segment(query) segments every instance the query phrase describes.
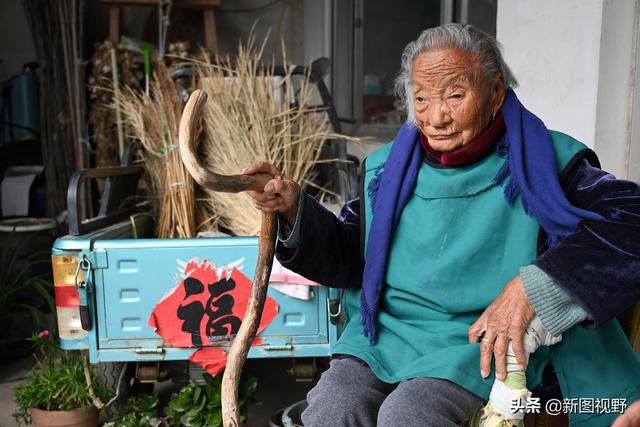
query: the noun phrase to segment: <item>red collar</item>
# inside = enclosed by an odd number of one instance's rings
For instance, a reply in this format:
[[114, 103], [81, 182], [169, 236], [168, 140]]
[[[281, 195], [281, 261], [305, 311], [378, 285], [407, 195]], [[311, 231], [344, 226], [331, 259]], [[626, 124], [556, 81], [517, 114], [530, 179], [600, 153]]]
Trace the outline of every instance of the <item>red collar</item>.
[[473, 139], [456, 150], [448, 152], [441, 152], [436, 150], [430, 146], [426, 137], [421, 132], [420, 137], [420, 142], [427, 155], [427, 159], [445, 166], [463, 166], [477, 162], [483, 158], [491, 152], [495, 144], [505, 131], [505, 123], [502, 115], [500, 112], [496, 117], [484, 131]]

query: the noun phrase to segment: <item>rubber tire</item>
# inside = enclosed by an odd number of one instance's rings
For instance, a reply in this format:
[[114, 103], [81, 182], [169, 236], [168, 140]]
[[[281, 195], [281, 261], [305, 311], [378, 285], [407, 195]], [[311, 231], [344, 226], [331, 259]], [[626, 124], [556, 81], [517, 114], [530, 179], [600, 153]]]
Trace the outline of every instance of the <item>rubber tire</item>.
[[[123, 406], [127, 399], [131, 394], [132, 383], [135, 375], [135, 363], [125, 362], [102, 362], [95, 365], [99, 381], [109, 390], [113, 397], [118, 392], [118, 398], [107, 407], [103, 408], [100, 413], [100, 417], [101, 423], [109, 421], [113, 421], [118, 419]], [[123, 368], [126, 370], [118, 388], [118, 383]]]

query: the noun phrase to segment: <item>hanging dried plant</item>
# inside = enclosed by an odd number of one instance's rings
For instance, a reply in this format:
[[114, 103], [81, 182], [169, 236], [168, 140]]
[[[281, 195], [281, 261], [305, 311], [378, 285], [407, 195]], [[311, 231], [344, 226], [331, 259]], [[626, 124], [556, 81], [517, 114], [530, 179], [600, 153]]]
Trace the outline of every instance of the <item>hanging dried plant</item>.
[[[91, 60], [91, 74], [88, 79], [88, 87], [90, 95], [90, 104], [89, 119], [93, 131], [91, 136], [95, 147], [95, 161], [97, 167], [115, 166], [119, 164], [118, 142], [116, 132], [116, 116], [112, 106], [114, 102], [113, 75], [111, 53], [114, 46], [110, 40], [105, 41], [94, 45], [94, 53]], [[141, 89], [140, 83], [143, 79], [143, 54], [128, 50], [116, 49], [119, 80], [122, 87], [128, 87], [136, 91]]]

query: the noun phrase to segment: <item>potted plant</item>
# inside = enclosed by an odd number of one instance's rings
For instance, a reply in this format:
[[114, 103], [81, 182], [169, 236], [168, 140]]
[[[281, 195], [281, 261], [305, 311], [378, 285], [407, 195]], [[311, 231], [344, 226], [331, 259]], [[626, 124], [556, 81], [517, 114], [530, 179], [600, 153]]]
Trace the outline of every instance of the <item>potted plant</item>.
[[30, 338], [33, 343], [36, 363], [27, 380], [15, 389], [15, 400], [17, 407], [14, 417], [18, 423], [33, 423], [36, 427], [55, 426], [94, 427], [98, 425], [98, 410], [95, 403], [99, 405], [108, 398], [108, 392], [96, 379], [96, 374], [85, 359], [85, 355], [79, 351], [64, 351], [60, 349], [54, 335], [44, 331]]
[[33, 233], [22, 238], [15, 238], [20, 234], [12, 230], [3, 240], [0, 250], [0, 321], [5, 332], [0, 338], [0, 361], [28, 355], [29, 350], [25, 340], [34, 329], [43, 328], [45, 320], [42, 310], [46, 304], [51, 312], [55, 312], [52, 283], [47, 280], [43, 271], [51, 271], [49, 251], [43, 251], [29, 252], [25, 250], [36, 234]]

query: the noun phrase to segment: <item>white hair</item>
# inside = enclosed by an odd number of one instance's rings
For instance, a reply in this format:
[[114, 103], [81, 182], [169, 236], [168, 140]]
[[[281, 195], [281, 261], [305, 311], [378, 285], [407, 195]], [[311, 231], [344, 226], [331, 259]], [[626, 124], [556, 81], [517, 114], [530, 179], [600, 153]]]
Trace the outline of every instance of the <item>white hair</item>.
[[407, 113], [407, 119], [410, 124], [417, 126], [414, 108], [412, 80], [412, 74], [413, 62], [419, 54], [433, 49], [454, 48], [470, 54], [476, 60], [485, 81], [490, 82], [496, 75], [500, 75], [505, 88], [513, 88], [517, 87], [517, 81], [502, 57], [499, 42], [492, 36], [471, 25], [452, 23], [424, 30], [417, 39], [411, 42], [405, 47], [401, 59], [401, 69], [395, 80], [395, 91]]

